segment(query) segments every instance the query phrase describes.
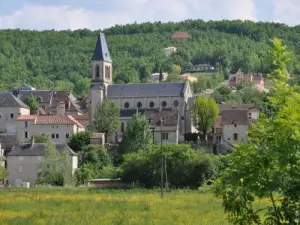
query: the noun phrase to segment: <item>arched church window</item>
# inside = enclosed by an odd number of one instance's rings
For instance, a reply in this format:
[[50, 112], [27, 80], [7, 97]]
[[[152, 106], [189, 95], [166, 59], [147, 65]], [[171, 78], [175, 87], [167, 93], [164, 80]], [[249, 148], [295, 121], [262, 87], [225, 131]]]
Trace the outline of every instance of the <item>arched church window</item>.
[[167, 102], [165, 101], [162, 102], [162, 107], [166, 108], [165, 107], [167, 106]]
[[152, 100], [149, 104], [149, 107], [152, 108], [154, 107], [154, 102]]
[[141, 108], [142, 107], [142, 103], [140, 102], [138, 102], [137, 105], [138, 108]]
[[125, 109], [129, 108], [129, 103], [127, 102], [125, 102], [124, 107], [125, 108], [127, 108]]
[[96, 65], [96, 78], [99, 78], [100, 76], [100, 70], [99, 65]]
[[178, 107], [179, 103], [176, 99], [173, 103], [174, 107]]
[[106, 79], [110, 79], [110, 66], [105, 66], [105, 77]]

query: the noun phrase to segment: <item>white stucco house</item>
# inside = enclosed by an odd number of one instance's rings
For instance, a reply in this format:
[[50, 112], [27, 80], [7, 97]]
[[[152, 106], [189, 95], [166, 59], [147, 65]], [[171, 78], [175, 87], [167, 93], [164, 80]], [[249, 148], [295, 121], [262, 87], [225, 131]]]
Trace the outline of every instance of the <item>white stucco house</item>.
[[[13, 148], [11, 152], [7, 154], [6, 158], [7, 160], [7, 170], [9, 174], [8, 177], [8, 182], [14, 184], [19, 184], [23, 182], [30, 182], [30, 184], [35, 184], [39, 170], [42, 168], [40, 166], [44, 161], [46, 143], [35, 143], [32, 137], [31, 143], [23, 145]], [[67, 151], [69, 156], [70, 164], [69, 170], [72, 175], [78, 167], [78, 156], [70, 147], [63, 143], [55, 143], [56, 150], [61, 153]]]
[[20, 143], [26, 142], [30, 140], [32, 136], [37, 135], [44, 135], [49, 137], [53, 142], [60, 143], [68, 143], [69, 139], [72, 135], [76, 133], [85, 131], [85, 127], [80, 123], [74, 119], [72, 115], [65, 115], [65, 106], [63, 102], [57, 108], [57, 115], [38, 115], [40, 114], [33, 115], [22, 115], [18, 117], [17, 122], [17, 138]]

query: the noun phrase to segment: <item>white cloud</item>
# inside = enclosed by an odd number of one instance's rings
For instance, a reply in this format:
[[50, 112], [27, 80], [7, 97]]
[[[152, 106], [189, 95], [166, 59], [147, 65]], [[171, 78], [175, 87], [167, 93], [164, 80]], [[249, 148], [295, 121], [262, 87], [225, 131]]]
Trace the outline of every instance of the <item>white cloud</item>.
[[27, 5], [11, 14], [0, 16], [0, 29], [10, 28], [33, 29], [41, 30], [48, 29], [55, 29], [59, 30], [66, 29], [71, 29], [71, 30], [83, 28], [93, 29], [106, 28], [118, 24], [122, 24], [131, 23], [135, 21], [139, 22], [152, 21], [179, 21], [187, 19], [202, 19], [206, 20], [215, 19], [245, 19], [256, 20], [256, 14], [255, 5], [252, 0], [164, 0], [125, 0], [120, 3], [115, 3], [116, 9], [105, 12], [96, 10], [88, 10], [81, 8], [72, 8], [68, 6], [32, 5]]
[[285, 23], [291, 25], [295, 25], [300, 24], [300, 7], [299, 0], [274, 0], [274, 8], [275, 6], [274, 13], [277, 21], [282, 21], [280, 22]]

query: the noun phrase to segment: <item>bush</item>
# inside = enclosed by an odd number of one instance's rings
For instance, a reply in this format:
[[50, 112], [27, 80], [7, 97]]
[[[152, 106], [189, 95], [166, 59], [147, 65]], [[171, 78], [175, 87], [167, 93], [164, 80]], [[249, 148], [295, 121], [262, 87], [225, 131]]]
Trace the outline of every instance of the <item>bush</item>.
[[132, 153], [124, 155], [124, 161], [121, 166], [122, 170], [121, 177], [123, 181], [137, 183], [147, 188], [152, 188], [160, 185], [161, 156], [163, 151], [164, 158], [166, 157], [168, 181], [171, 186], [175, 188], [196, 188], [204, 183], [207, 179], [214, 179], [216, 174], [216, 166], [212, 155], [205, 154], [201, 151], [194, 151], [189, 145], [183, 144], [169, 144], [163, 145], [162, 152], [159, 145], [153, 145], [149, 151], [139, 151], [136, 153]]

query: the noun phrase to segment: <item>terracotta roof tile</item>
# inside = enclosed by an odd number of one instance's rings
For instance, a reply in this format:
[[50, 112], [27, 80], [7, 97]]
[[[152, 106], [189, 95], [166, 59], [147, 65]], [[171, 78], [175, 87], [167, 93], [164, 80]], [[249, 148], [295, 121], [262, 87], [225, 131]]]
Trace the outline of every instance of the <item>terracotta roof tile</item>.
[[37, 115], [22, 115], [18, 117], [17, 120], [17, 121], [21, 121], [34, 120], [36, 119]]
[[249, 125], [248, 112], [248, 110], [230, 109], [232, 110], [224, 110], [221, 112], [222, 120], [222, 125], [229, 125], [235, 123], [236, 123], [239, 125]]

